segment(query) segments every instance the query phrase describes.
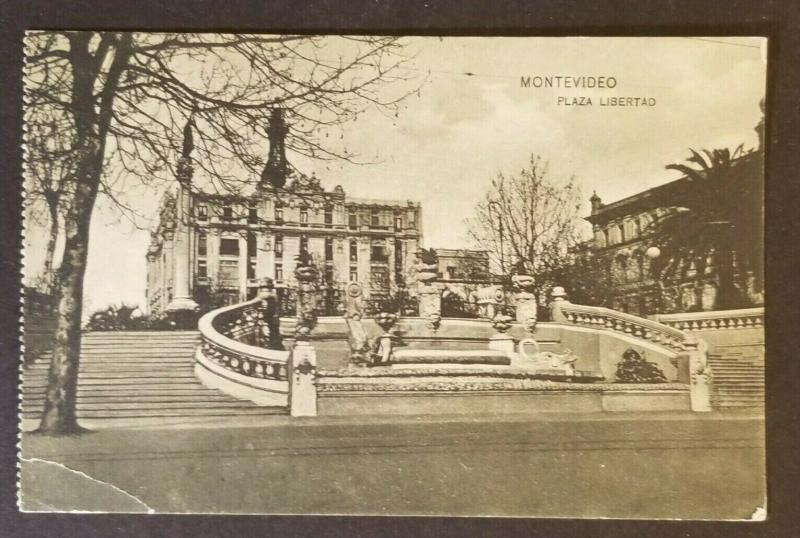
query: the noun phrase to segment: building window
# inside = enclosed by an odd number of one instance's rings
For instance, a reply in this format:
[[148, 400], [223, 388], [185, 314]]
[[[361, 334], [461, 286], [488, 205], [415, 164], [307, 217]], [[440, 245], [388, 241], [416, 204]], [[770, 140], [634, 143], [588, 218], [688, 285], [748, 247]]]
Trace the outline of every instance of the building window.
[[409, 211], [408, 214], [408, 224], [411, 229], [416, 229], [416, 212], [414, 211]]
[[634, 222], [636, 237], [640, 236], [642, 232], [642, 227], [640, 218], [636, 218]]
[[325, 260], [328, 261], [332, 261], [333, 259], [333, 238], [326, 238], [325, 241]]
[[247, 240], [247, 254], [249, 258], [256, 257], [257, 253], [257, 243], [256, 236], [253, 232], [248, 232], [246, 242]]
[[350, 251], [349, 258], [351, 262], [357, 262], [358, 260], [358, 248], [357, 241], [355, 240], [351, 240], [350, 243]]
[[376, 263], [388, 263], [388, 256], [384, 245], [373, 244], [371, 247], [371, 262]]
[[402, 228], [402, 217], [399, 215], [395, 215], [394, 222], [394, 227], [396, 231], [400, 231]]
[[199, 259], [197, 263], [197, 276], [200, 278], [205, 278], [208, 276], [207, 269], [207, 261], [203, 259]]
[[275, 280], [279, 281], [283, 280], [283, 265], [281, 264], [276, 264], [275, 267]]
[[357, 268], [355, 267], [351, 267], [349, 273], [349, 280], [352, 282], [357, 282], [358, 280], [358, 275]]
[[197, 219], [200, 221], [206, 221], [208, 218], [208, 209], [207, 205], [203, 204], [202, 204], [197, 207]]
[[370, 222], [372, 227], [376, 227], [380, 226], [380, 213], [378, 209], [372, 209], [371, 214], [371, 218]]
[[332, 284], [334, 281], [334, 274], [333, 267], [329, 266], [328, 265], [325, 269], [325, 282], [328, 284]]
[[308, 237], [306, 236], [301, 236], [300, 239], [300, 252], [303, 253], [307, 253], [308, 251]]
[[276, 258], [282, 258], [283, 254], [283, 239], [282, 235], [275, 235], [274, 242], [274, 249]]
[[377, 268], [373, 268], [370, 272], [370, 289], [374, 291], [384, 292], [389, 290], [389, 273], [386, 267], [379, 267]]
[[255, 200], [250, 200], [248, 207], [248, 223], [253, 224], [258, 222], [258, 202]]
[[238, 287], [239, 283], [239, 267], [238, 260], [232, 259], [223, 259], [219, 261], [219, 278], [220, 284], [224, 287]]
[[300, 223], [304, 224], [308, 223], [308, 209], [306, 208], [301, 208], [300, 213]]
[[239, 256], [239, 239], [223, 238], [220, 242], [220, 256]]
[[329, 206], [325, 208], [324, 215], [324, 223], [326, 227], [330, 227], [333, 223], [333, 209]]
[[609, 246], [610, 244], [609, 230], [606, 228], [607, 229], [603, 229], [603, 234], [604, 242], [603, 246]]
[[198, 256], [203, 256], [207, 255], [207, 234], [204, 232], [199, 232], [198, 237], [197, 250]]
[[250, 279], [255, 279], [256, 275], [256, 266], [257, 262], [255, 258], [251, 258], [248, 262], [247, 271], [247, 278]]
[[222, 215], [223, 220], [231, 220], [233, 217], [233, 210], [231, 206], [226, 204], [223, 208]]
[[618, 227], [619, 238], [620, 242], [624, 242], [626, 241], [626, 237], [624, 224], [619, 224]]
[[349, 212], [348, 217], [348, 225], [350, 229], [357, 229], [358, 225], [357, 218], [357, 214], [355, 210], [351, 209]]

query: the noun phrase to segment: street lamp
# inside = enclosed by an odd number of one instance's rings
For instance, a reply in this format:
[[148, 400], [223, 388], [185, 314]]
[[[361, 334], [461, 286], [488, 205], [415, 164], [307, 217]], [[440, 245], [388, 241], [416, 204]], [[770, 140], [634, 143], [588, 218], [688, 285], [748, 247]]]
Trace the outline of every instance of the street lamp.
[[659, 247], [655, 246], [651, 246], [645, 251], [645, 255], [649, 258], [655, 260], [653, 259], [657, 259], [661, 254], [661, 251]]
[[[504, 257], [504, 228], [502, 214], [502, 205], [497, 201], [491, 201], [488, 203], [490, 222], [491, 220], [492, 208], [495, 207], [495, 211], [498, 216], [498, 228], [500, 244], [500, 254], [501, 276], [505, 278]], [[501, 208], [498, 211], [497, 207]]]

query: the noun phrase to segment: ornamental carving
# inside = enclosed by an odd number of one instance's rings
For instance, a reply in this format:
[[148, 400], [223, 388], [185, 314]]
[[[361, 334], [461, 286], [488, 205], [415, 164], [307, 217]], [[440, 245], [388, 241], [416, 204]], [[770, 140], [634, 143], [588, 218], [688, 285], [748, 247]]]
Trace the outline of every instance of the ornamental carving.
[[498, 313], [492, 320], [492, 325], [494, 329], [498, 331], [498, 333], [504, 334], [506, 332], [511, 328], [513, 319], [509, 316], [502, 313]]

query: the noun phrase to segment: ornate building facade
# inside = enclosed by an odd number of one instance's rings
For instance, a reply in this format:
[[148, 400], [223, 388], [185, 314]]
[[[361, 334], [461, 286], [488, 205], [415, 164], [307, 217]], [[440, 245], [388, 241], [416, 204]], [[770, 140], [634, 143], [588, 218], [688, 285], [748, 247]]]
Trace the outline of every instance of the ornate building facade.
[[[668, 213], [678, 211], [676, 201], [692, 195], [693, 186], [687, 176], [606, 205], [596, 193], [590, 198], [591, 213], [586, 219], [593, 227], [593, 238], [584, 252], [603, 261], [614, 291], [610, 306], [615, 309], [640, 315], [708, 310], [715, 309], [719, 280], [711, 255], [699, 269], [692, 263], [681, 272], [682, 276], [663, 280], [657, 279], [651, 266], [654, 262], [653, 258], [661, 255], [660, 250], [653, 247], [660, 242], [654, 234], [654, 222]], [[753, 182], [763, 182], [763, 149], [759, 149], [736, 160], [736, 172], [751, 178]], [[745, 275], [744, 292], [753, 304], [763, 304], [762, 276]], [[763, 124], [759, 124], [759, 135], [763, 134]]]
[[[249, 195], [205, 193], [192, 184], [191, 143], [185, 149], [179, 168], [177, 193], [167, 192], [162, 200], [159, 223], [152, 233], [147, 256], [147, 300], [151, 314], [190, 309], [213, 302], [236, 303], [255, 296], [259, 279], [270, 277], [279, 289], [293, 289], [296, 258], [301, 252], [309, 254], [320, 270], [323, 288], [335, 293], [351, 280], [361, 283], [367, 296], [385, 296], [412, 283], [417, 251], [422, 240], [421, 204], [410, 201], [364, 199], [348, 197], [340, 185], [326, 191], [317, 178], [290, 171], [284, 153], [284, 137], [287, 130], [280, 110], [275, 110], [270, 121], [270, 154], [261, 179]], [[191, 140], [191, 126], [184, 135]]]

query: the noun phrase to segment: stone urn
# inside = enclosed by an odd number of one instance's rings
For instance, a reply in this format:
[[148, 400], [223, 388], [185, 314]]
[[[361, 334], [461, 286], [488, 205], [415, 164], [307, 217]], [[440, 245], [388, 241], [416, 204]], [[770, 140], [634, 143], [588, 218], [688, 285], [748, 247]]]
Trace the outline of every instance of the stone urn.
[[389, 313], [385, 312], [379, 312], [374, 318], [375, 321], [381, 328], [385, 333], [389, 333], [391, 329], [396, 323], [398, 318], [396, 314]]

